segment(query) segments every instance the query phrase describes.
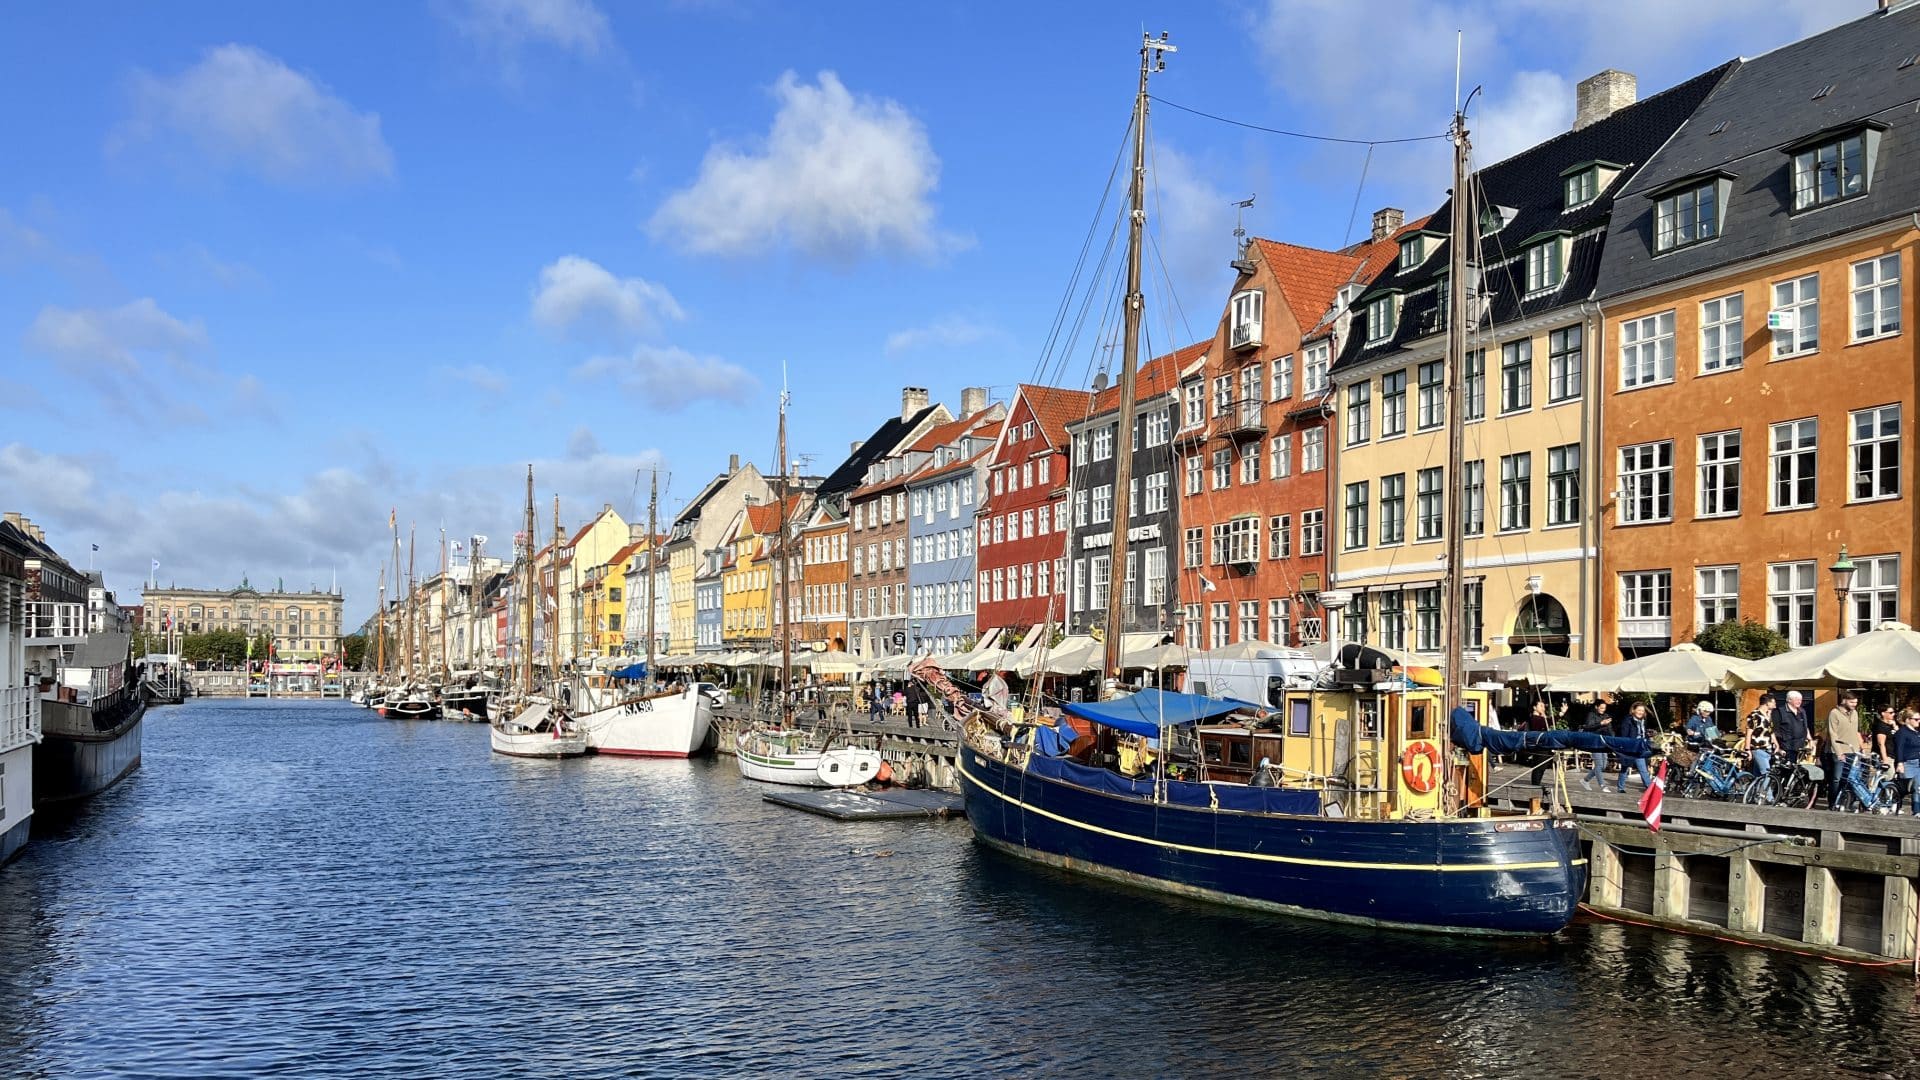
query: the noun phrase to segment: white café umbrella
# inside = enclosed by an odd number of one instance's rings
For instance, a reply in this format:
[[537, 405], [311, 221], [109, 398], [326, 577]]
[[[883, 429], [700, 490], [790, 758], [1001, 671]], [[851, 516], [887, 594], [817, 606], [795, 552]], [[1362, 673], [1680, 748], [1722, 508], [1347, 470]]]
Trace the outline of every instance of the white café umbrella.
[[1920, 634], [1905, 624], [1889, 622], [1873, 630], [1750, 662], [1729, 683], [1733, 686], [1765, 686], [1784, 685], [1827, 686], [1892, 683], [1901, 684], [1920, 684]]
[[1071, 635], [1049, 649], [1036, 649], [1020, 659], [1014, 670], [1023, 677], [1031, 677], [1036, 674], [1073, 675], [1099, 670], [1104, 654], [1102, 643], [1087, 635]]
[[1744, 674], [1748, 662], [1706, 651], [1690, 643], [1682, 643], [1665, 652], [1645, 656], [1548, 681], [1546, 689], [1556, 692], [1626, 692], [1700, 694], [1725, 687], [1730, 677]]
[[1494, 671], [1503, 674], [1508, 684], [1524, 684], [1540, 686], [1558, 679], [1579, 675], [1600, 667], [1597, 663], [1549, 654], [1535, 646], [1529, 646], [1516, 653], [1491, 659], [1467, 663], [1469, 671]]
[[1157, 633], [1142, 634], [1128, 634], [1122, 648], [1122, 666], [1126, 669], [1142, 669], [1159, 670], [1170, 667], [1187, 667], [1198, 654], [1190, 650], [1183, 644], [1176, 642], [1160, 642], [1162, 635]]
[[843, 651], [831, 649], [812, 655], [812, 669], [816, 674], [831, 675], [855, 675], [862, 669], [858, 659]]

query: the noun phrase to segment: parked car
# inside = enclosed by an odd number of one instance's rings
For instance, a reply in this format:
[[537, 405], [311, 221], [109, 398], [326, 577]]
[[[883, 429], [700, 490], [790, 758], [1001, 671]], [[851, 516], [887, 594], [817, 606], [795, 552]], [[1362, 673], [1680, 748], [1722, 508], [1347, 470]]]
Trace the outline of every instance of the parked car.
[[698, 682], [694, 684], [694, 689], [707, 699], [713, 707], [717, 709], [727, 704], [728, 698], [725, 692], [715, 684], [707, 682]]

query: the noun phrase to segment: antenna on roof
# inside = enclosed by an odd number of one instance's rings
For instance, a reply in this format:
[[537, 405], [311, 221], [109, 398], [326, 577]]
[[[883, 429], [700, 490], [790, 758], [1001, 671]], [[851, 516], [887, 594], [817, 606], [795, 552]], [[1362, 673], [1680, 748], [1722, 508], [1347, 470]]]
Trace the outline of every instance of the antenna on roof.
[[1233, 235], [1235, 239], [1235, 258], [1229, 265], [1244, 274], [1249, 274], [1253, 271], [1252, 261], [1246, 257], [1250, 243], [1247, 239], [1247, 233], [1244, 227], [1244, 211], [1253, 206], [1257, 197], [1257, 193], [1242, 200], [1235, 201], [1231, 204], [1236, 207], [1236, 225]]

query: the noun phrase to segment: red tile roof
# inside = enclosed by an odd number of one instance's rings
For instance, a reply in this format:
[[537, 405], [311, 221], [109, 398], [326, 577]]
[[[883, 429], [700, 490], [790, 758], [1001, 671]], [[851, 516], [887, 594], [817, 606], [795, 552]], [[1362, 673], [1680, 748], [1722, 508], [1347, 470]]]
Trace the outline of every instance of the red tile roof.
[[909, 478], [915, 482], [930, 480], [974, 466], [992, 454], [991, 446], [964, 460], [952, 462], [934, 469], [924, 469]]
[[1066, 424], [1087, 417], [1092, 397], [1091, 391], [1029, 384], [1021, 384], [1018, 389], [1026, 397], [1036, 422], [1051, 445], [1059, 447], [1067, 443]]
[[1312, 329], [1331, 308], [1340, 289], [1349, 283], [1368, 284], [1398, 256], [1398, 238], [1425, 226], [1431, 216], [1407, 223], [1380, 241], [1365, 240], [1336, 252], [1261, 238], [1255, 241], [1287, 303], [1304, 330]]
[[[1136, 403], [1174, 390], [1179, 383], [1180, 373], [1186, 366], [1204, 355], [1214, 341], [1208, 339], [1154, 358], [1141, 366], [1136, 376], [1135, 395]], [[1118, 408], [1119, 392], [1117, 379], [1115, 384], [1096, 394], [1090, 414], [1102, 413]]]
[[[764, 504], [758, 504], [747, 507], [748, 523], [755, 533], [761, 534], [778, 533], [780, 526], [781, 514], [779, 502]], [[787, 516], [789, 522], [797, 520], [803, 499], [802, 495], [789, 495], [787, 499]]]
[[930, 451], [936, 447], [953, 443], [962, 436], [974, 432], [977, 427], [984, 438], [994, 438], [997, 434], [1000, 421], [991, 421], [986, 418], [987, 410], [936, 426], [910, 447], [908, 451]]

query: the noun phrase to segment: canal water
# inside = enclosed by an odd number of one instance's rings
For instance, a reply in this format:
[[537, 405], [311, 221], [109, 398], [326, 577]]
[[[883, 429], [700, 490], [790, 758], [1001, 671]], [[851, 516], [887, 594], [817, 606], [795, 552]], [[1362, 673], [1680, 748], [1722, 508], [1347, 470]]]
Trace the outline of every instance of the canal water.
[[1907, 977], [1611, 924], [1579, 925], [1547, 944], [1456, 941], [1227, 912], [1042, 871], [976, 848], [963, 822], [839, 824], [765, 804], [730, 761], [515, 761], [490, 754], [483, 725], [389, 722], [347, 704], [200, 701], [148, 713], [143, 770], [68, 821], [41, 820], [38, 838], [0, 876], [0, 1077], [983, 1076], [1318, 1075], [1592, 1077], [1920, 1075], [1920, 1015]]

